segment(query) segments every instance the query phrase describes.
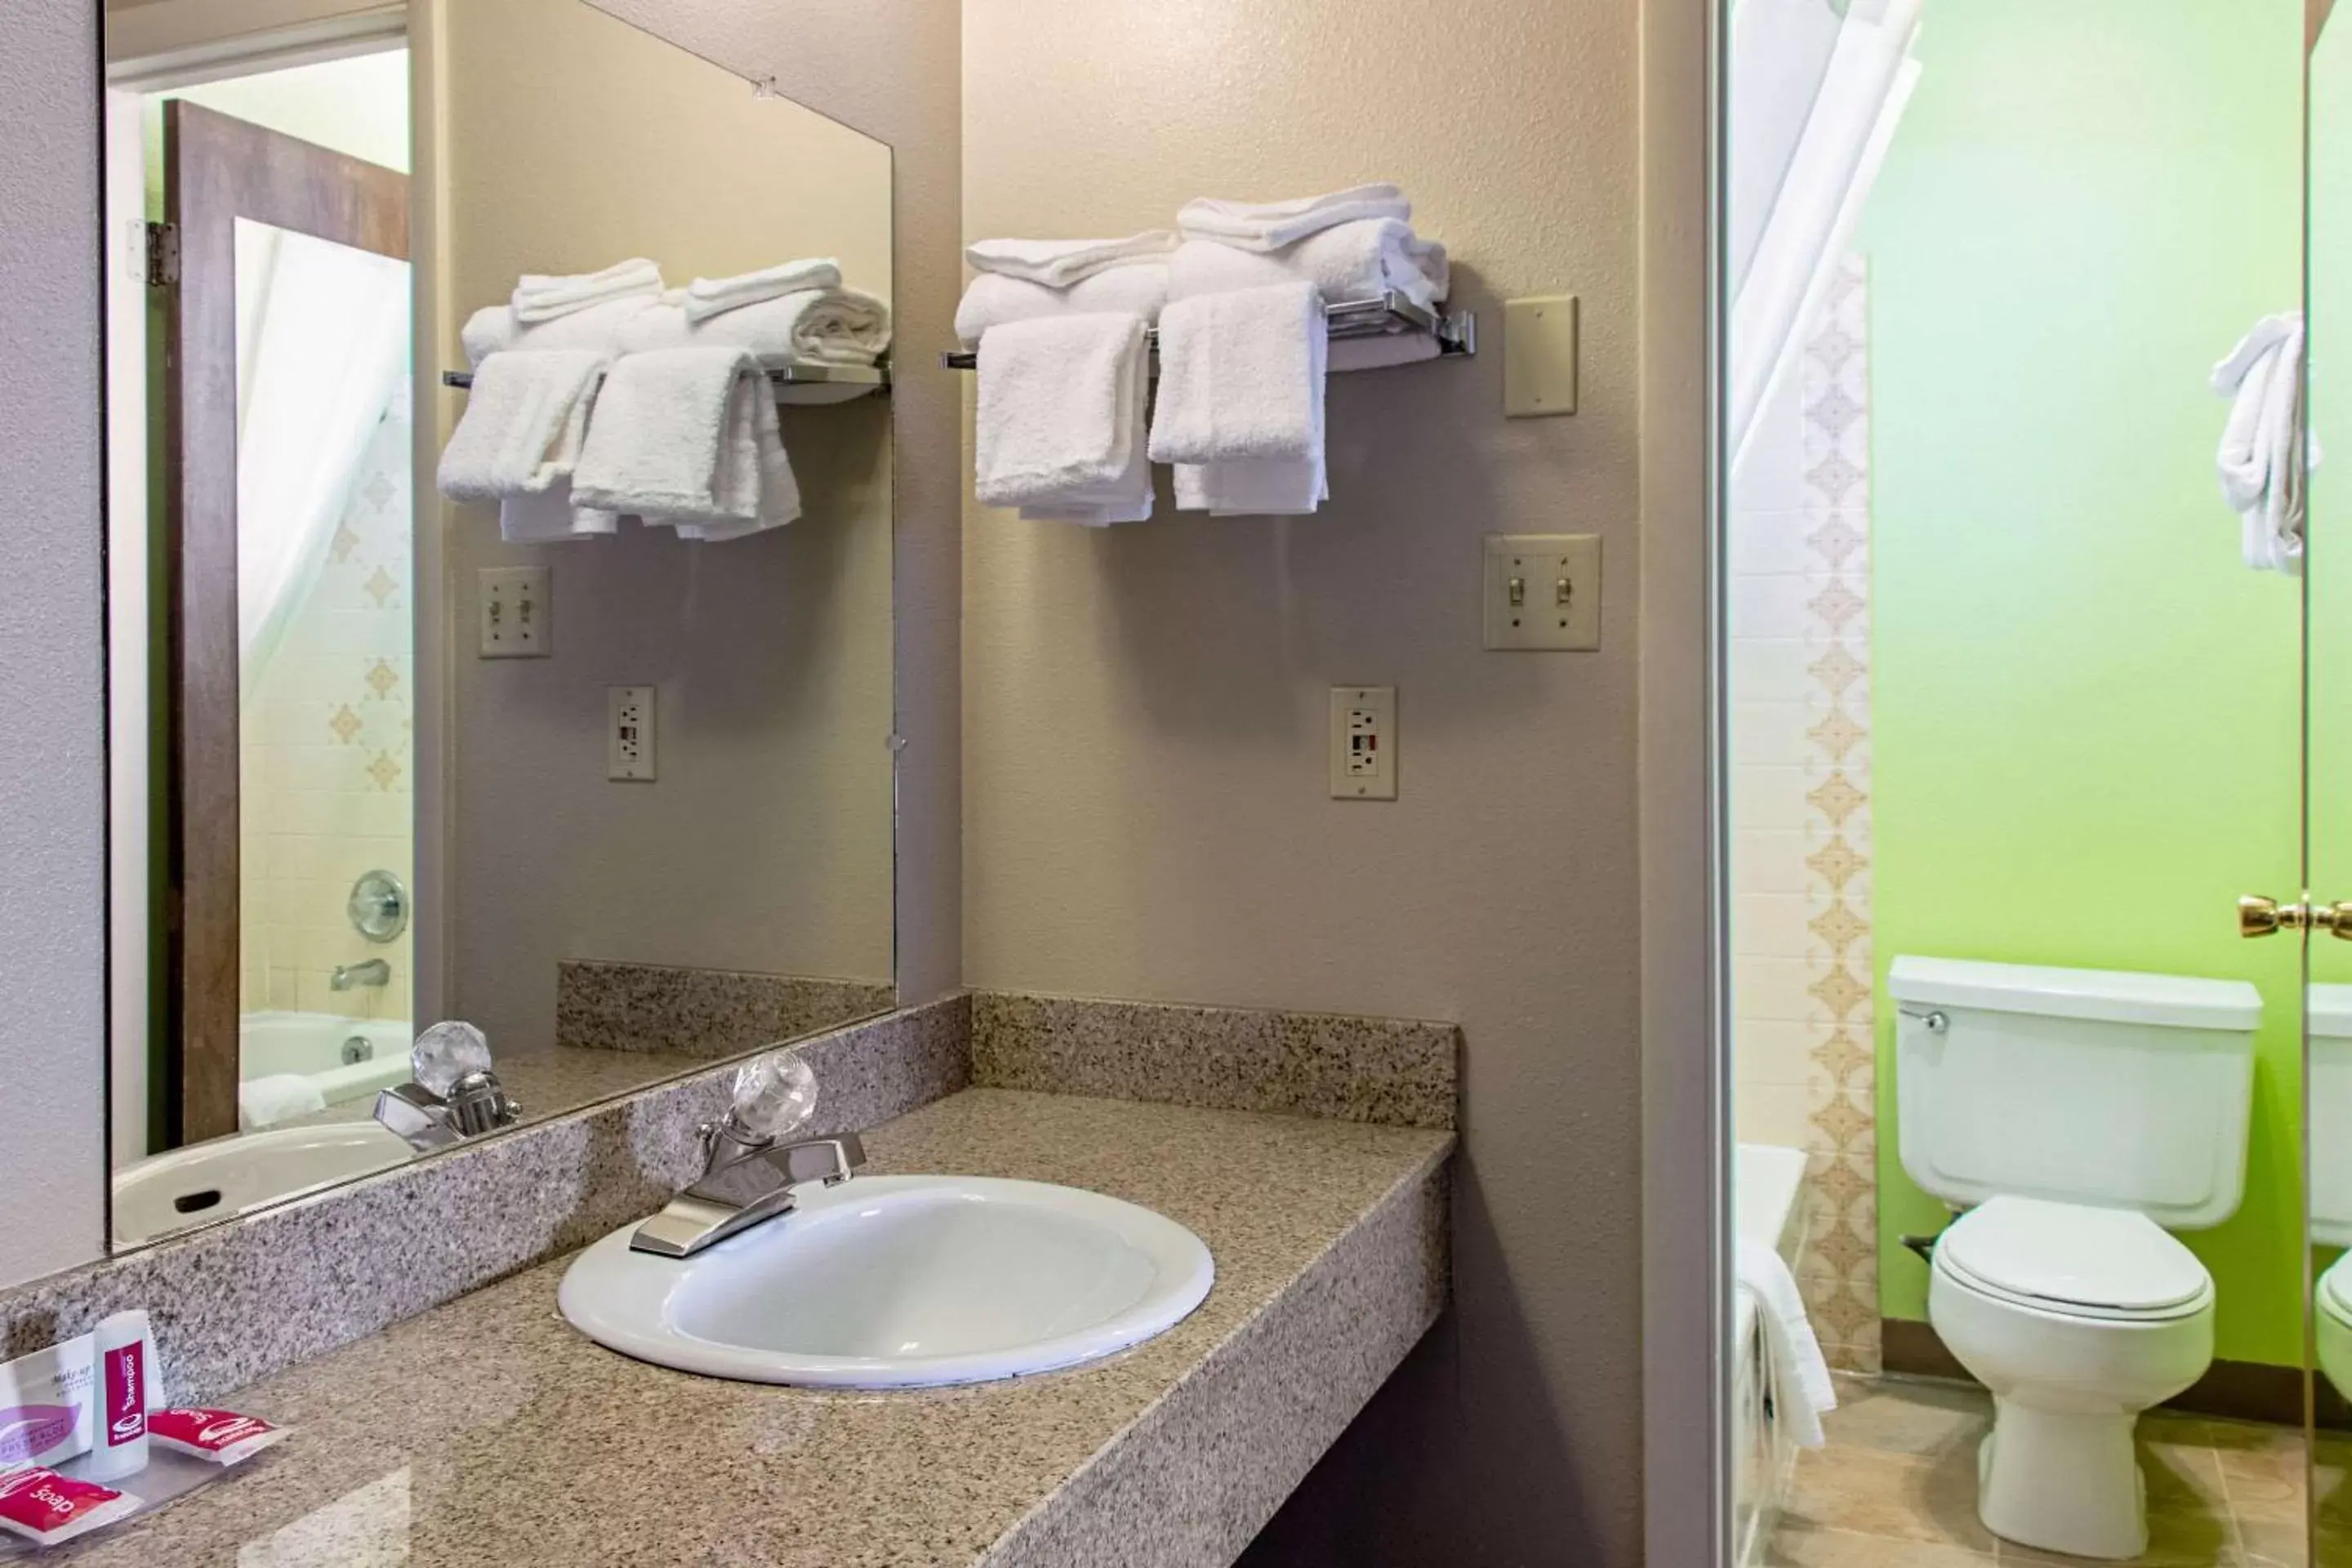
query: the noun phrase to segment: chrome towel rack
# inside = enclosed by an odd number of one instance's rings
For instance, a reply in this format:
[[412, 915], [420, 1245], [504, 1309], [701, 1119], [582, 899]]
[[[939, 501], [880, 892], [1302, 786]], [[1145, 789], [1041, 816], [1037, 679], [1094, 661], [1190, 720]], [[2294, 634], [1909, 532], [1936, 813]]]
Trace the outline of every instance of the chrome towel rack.
[[[770, 367], [766, 372], [771, 382], [779, 388], [803, 385], [862, 386], [882, 394], [891, 386], [890, 366], [886, 363], [870, 365], [833, 365], [812, 362]], [[475, 376], [469, 372], [445, 370], [440, 377], [445, 387], [470, 389]]]
[[[1327, 304], [1325, 313], [1328, 336], [1335, 341], [1360, 340], [1418, 332], [1435, 338], [1440, 358], [1474, 356], [1476, 351], [1475, 313], [1466, 310], [1451, 313], [1425, 309], [1392, 290], [1375, 298]], [[939, 356], [942, 368], [965, 371], [977, 369], [976, 352], [944, 352]], [[1157, 328], [1146, 331], [1154, 353], [1157, 349]]]

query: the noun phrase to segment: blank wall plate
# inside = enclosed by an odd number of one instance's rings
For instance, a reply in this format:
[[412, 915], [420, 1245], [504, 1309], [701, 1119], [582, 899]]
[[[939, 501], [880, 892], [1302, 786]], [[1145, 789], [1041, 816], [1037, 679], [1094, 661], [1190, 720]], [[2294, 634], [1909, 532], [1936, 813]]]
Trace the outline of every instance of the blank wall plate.
[[1578, 396], [1578, 299], [1573, 295], [1506, 300], [1504, 313], [1506, 414], [1507, 417], [1535, 417], [1575, 414]]
[[1591, 650], [1601, 647], [1601, 542], [1597, 535], [1487, 535], [1484, 542], [1484, 647], [1496, 650]]
[[655, 687], [608, 687], [608, 780], [648, 783], [656, 777]]
[[551, 577], [548, 566], [483, 567], [478, 573], [479, 600], [478, 657], [485, 658], [551, 657]]
[[1393, 687], [1348, 687], [1330, 689], [1330, 792], [1333, 798], [1394, 800], [1397, 796], [1397, 746], [1396, 694]]

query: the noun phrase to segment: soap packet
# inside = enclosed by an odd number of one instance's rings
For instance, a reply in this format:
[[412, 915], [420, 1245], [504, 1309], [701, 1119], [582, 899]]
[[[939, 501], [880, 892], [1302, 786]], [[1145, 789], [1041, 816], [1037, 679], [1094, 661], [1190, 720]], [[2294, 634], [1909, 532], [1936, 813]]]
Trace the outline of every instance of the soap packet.
[[291, 1430], [254, 1417], [218, 1408], [192, 1407], [150, 1411], [147, 1422], [148, 1440], [157, 1447], [225, 1467], [236, 1465], [289, 1436]]
[[40, 1466], [26, 1466], [0, 1473], [0, 1528], [46, 1548], [111, 1523], [137, 1511], [142, 1505], [139, 1498], [96, 1483], [76, 1479]]

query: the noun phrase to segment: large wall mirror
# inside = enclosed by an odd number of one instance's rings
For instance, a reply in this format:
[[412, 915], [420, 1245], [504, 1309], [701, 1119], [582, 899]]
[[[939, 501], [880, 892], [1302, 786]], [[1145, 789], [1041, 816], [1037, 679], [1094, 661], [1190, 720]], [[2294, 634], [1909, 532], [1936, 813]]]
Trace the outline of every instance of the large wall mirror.
[[107, 47], [110, 1038], [108, 1055], [113, 1246], [134, 1247], [887, 1008], [894, 998], [889, 340], [891, 150], [581, 0], [449, 0], [434, 6], [110, 0]]

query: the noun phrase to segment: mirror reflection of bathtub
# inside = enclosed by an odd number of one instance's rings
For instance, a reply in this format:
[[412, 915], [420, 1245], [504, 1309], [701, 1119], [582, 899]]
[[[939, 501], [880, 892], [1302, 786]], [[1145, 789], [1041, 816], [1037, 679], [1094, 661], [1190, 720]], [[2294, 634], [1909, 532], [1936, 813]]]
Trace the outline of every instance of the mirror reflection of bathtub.
[[271, 1010], [246, 1014], [240, 1020], [240, 1128], [250, 1132], [346, 1106], [363, 1116], [377, 1091], [408, 1079], [411, 1021], [356, 1018], [320, 1013]]

